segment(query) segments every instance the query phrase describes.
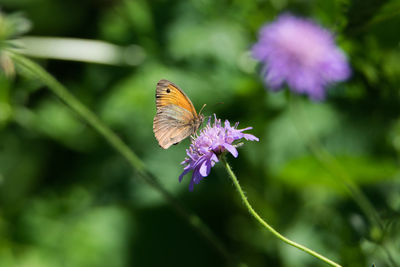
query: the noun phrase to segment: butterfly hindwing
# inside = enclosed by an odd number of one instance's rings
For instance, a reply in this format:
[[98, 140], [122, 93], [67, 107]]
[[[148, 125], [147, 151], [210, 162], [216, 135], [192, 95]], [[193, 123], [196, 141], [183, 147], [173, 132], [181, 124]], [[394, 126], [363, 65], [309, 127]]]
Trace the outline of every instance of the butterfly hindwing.
[[169, 148], [173, 144], [179, 143], [181, 141], [185, 138], [193, 133], [193, 129], [192, 124], [187, 122], [192, 120], [192, 114], [185, 109], [175, 105], [171, 106], [167, 106], [158, 108], [157, 113], [154, 119], [153, 124], [153, 129], [155, 136], [158, 141], [160, 146], [165, 149]]

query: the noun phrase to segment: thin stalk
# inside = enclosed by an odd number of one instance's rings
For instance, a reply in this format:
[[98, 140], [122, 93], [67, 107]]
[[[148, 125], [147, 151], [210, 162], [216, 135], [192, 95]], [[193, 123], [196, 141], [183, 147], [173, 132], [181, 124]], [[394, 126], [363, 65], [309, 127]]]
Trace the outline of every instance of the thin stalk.
[[156, 191], [171, 205], [178, 214], [182, 217], [204, 238], [232, 265], [233, 258], [223, 244], [204, 223], [196, 214], [188, 210], [160, 184], [151, 172], [147, 170], [145, 165], [137, 155], [107, 126], [90, 110], [74, 96], [59, 82], [50, 74], [39, 65], [25, 57], [12, 52], [8, 52], [10, 56], [17, 65], [32, 74], [37, 78], [62, 100], [85, 121], [91, 126], [119, 153], [126, 159], [134, 171], [136, 171], [138, 177]]
[[269, 231], [279, 239], [284, 242], [311, 255], [328, 264], [332, 266], [336, 266], [337, 267], [341, 266], [333, 261], [310, 249], [291, 240], [282, 235], [271, 226], [264, 220], [263, 220], [250, 204], [245, 194], [242, 189], [236, 176], [232, 170], [226, 159], [224, 155], [221, 160], [223, 163], [228, 173], [230, 178], [232, 179], [233, 183], [250, 214], [262, 225]]
[[[328, 171], [340, 180], [349, 194], [359, 206], [369, 220], [371, 224], [383, 232], [383, 224], [377, 212], [369, 200], [356, 184], [354, 183], [349, 175], [338, 162], [320, 143], [317, 138], [312, 137], [310, 141], [306, 143], [309, 149]], [[306, 137], [305, 129], [309, 128], [308, 126], [308, 122], [303, 115], [303, 111], [297, 101], [291, 97], [290, 101], [293, 108], [293, 112], [298, 120], [294, 119], [294, 124], [300, 136], [306, 141], [305, 135]]]
[[[367, 218], [372, 226], [379, 231], [379, 240], [376, 240], [382, 245], [383, 249], [387, 256], [391, 266], [397, 266], [396, 262], [390, 252], [382, 242], [381, 242], [386, 231], [383, 223], [377, 211], [367, 197], [358, 186], [351, 178], [351, 177], [336, 159], [336, 158], [329, 153], [322, 145], [317, 138], [312, 137], [310, 141], [306, 143], [309, 149], [321, 164], [335, 177], [339, 179], [346, 190], [360, 208]], [[289, 101], [293, 109], [293, 112], [298, 120], [294, 120], [295, 127], [300, 136], [305, 140], [306, 133], [304, 129], [308, 129], [308, 120], [306, 120], [301, 107], [299, 101], [290, 97]]]

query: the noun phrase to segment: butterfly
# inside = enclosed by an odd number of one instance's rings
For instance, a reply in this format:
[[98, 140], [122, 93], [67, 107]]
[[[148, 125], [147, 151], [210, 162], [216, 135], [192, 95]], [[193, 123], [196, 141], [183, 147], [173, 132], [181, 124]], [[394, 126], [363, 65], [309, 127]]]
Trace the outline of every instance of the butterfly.
[[169, 81], [162, 78], [157, 84], [156, 89], [156, 107], [157, 111], [153, 121], [153, 131], [160, 146], [164, 149], [168, 149], [171, 145], [175, 145], [190, 135], [194, 134], [203, 122], [204, 116], [200, 114], [205, 105], [204, 104], [198, 115], [192, 103], [185, 93], [176, 85]]

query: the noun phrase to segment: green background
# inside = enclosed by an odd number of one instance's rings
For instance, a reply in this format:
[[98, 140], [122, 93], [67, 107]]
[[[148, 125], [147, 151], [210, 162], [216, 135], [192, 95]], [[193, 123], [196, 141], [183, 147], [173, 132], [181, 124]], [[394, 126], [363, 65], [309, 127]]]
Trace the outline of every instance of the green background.
[[[0, 0], [2, 11], [7, 14], [21, 11], [32, 24], [28, 36], [67, 37], [101, 40], [124, 47], [134, 46], [141, 53], [126, 56], [134, 65], [113, 65], [42, 59], [36, 60], [117, 133], [140, 157], [163, 185], [185, 206], [199, 215], [233, 255], [234, 262], [242, 262], [250, 266], [323, 266], [322, 262], [279, 241], [250, 217], [221, 164], [217, 164], [208, 176], [192, 192], [188, 192], [189, 174], [180, 184], [178, 180], [189, 139], [165, 151], [158, 146], [152, 131], [152, 121], [155, 114], [155, 86], [159, 79], [168, 79], [179, 85], [189, 95], [197, 110], [206, 102], [205, 114], [240, 123], [239, 128], [254, 127], [249, 132], [260, 138], [260, 142], [247, 142], [239, 149], [239, 158], [227, 157], [250, 201], [263, 218], [284, 235], [346, 266], [394, 266], [393, 262], [400, 264], [400, 182], [399, 177], [400, 125], [400, 1], [370, 0], [309, 0], [234, 1], [196, 0], [124, 0]], [[178, 215], [157, 192], [137, 179], [127, 162], [103, 138], [36, 79], [18, 74], [13, 80], [0, 75], [0, 266], [225, 266], [226, 260]], [[260, 27], [285, 11], [311, 18], [335, 33], [338, 45], [347, 53], [352, 69], [352, 76], [348, 81], [332, 86], [325, 102], [313, 102], [303, 96], [294, 96], [286, 90], [274, 93], [265, 89], [259, 74], [261, 69], [249, 54]], [[342, 172], [359, 186], [381, 217], [385, 228], [384, 233], [376, 233], [369, 220], [345, 188], [339, 176]], [[340, 171], [334, 172], [315, 151], [315, 146], [327, 151]]]

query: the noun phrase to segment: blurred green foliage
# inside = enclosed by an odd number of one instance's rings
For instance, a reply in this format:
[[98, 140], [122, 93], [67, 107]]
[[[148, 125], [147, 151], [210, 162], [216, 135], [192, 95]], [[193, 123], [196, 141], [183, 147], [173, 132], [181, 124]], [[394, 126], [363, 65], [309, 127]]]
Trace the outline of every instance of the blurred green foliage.
[[[178, 179], [188, 140], [165, 151], [159, 148], [152, 132], [152, 120], [155, 113], [154, 96], [156, 82], [163, 78], [173, 81], [183, 88], [198, 109], [207, 102], [206, 115], [216, 113], [219, 118], [240, 121], [241, 127], [253, 126], [252, 133], [260, 138], [260, 142], [251, 142], [240, 148], [239, 157], [230, 161], [255, 209], [278, 230], [290, 238], [315, 250], [346, 266], [391, 266], [387, 251], [391, 253], [392, 260], [400, 264], [400, 188], [399, 171], [400, 138], [400, 3], [395, 0], [310, 0], [232, 1], [138, 0], [67, 1], [59, 0], [0, 0], [3, 15], [22, 12], [29, 21], [16, 14], [7, 26], [0, 18], [0, 39], [14, 38], [26, 31], [32, 22], [30, 35], [81, 38], [107, 41], [121, 46], [139, 45], [145, 52], [145, 60], [136, 67], [112, 66], [41, 59], [41, 64], [124, 139], [145, 162], [166, 188], [201, 217], [240, 262], [253, 266], [321, 266], [321, 262], [275, 239], [250, 218], [222, 168], [217, 166], [190, 194], [188, 189], [189, 176], [180, 184]], [[92, 129], [33, 77], [20, 75], [11, 80], [0, 74], [0, 266], [222, 266], [224, 259], [176, 214], [156, 192], [136, 179], [125, 161]], [[313, 19], [335, 32], [339, 45], [346, 51], [353, 69], [352, 79], [331, 89], [326, 102], [312, 102], [302, 97], [288, 96], [288, 92], [271, 93], [264, 89], [256, 63], [250, 58], [249, 49], [256, 38], [259, 27], [281, 13], [289, 11]], [[376, 237], [368, 219], [340, 182], [308, 148], [319, 143], [332, 155], [352, 180], [360, 186], [383, 220], [385, 235]], [[291, 105], [294, 97], [297, 105]]]

